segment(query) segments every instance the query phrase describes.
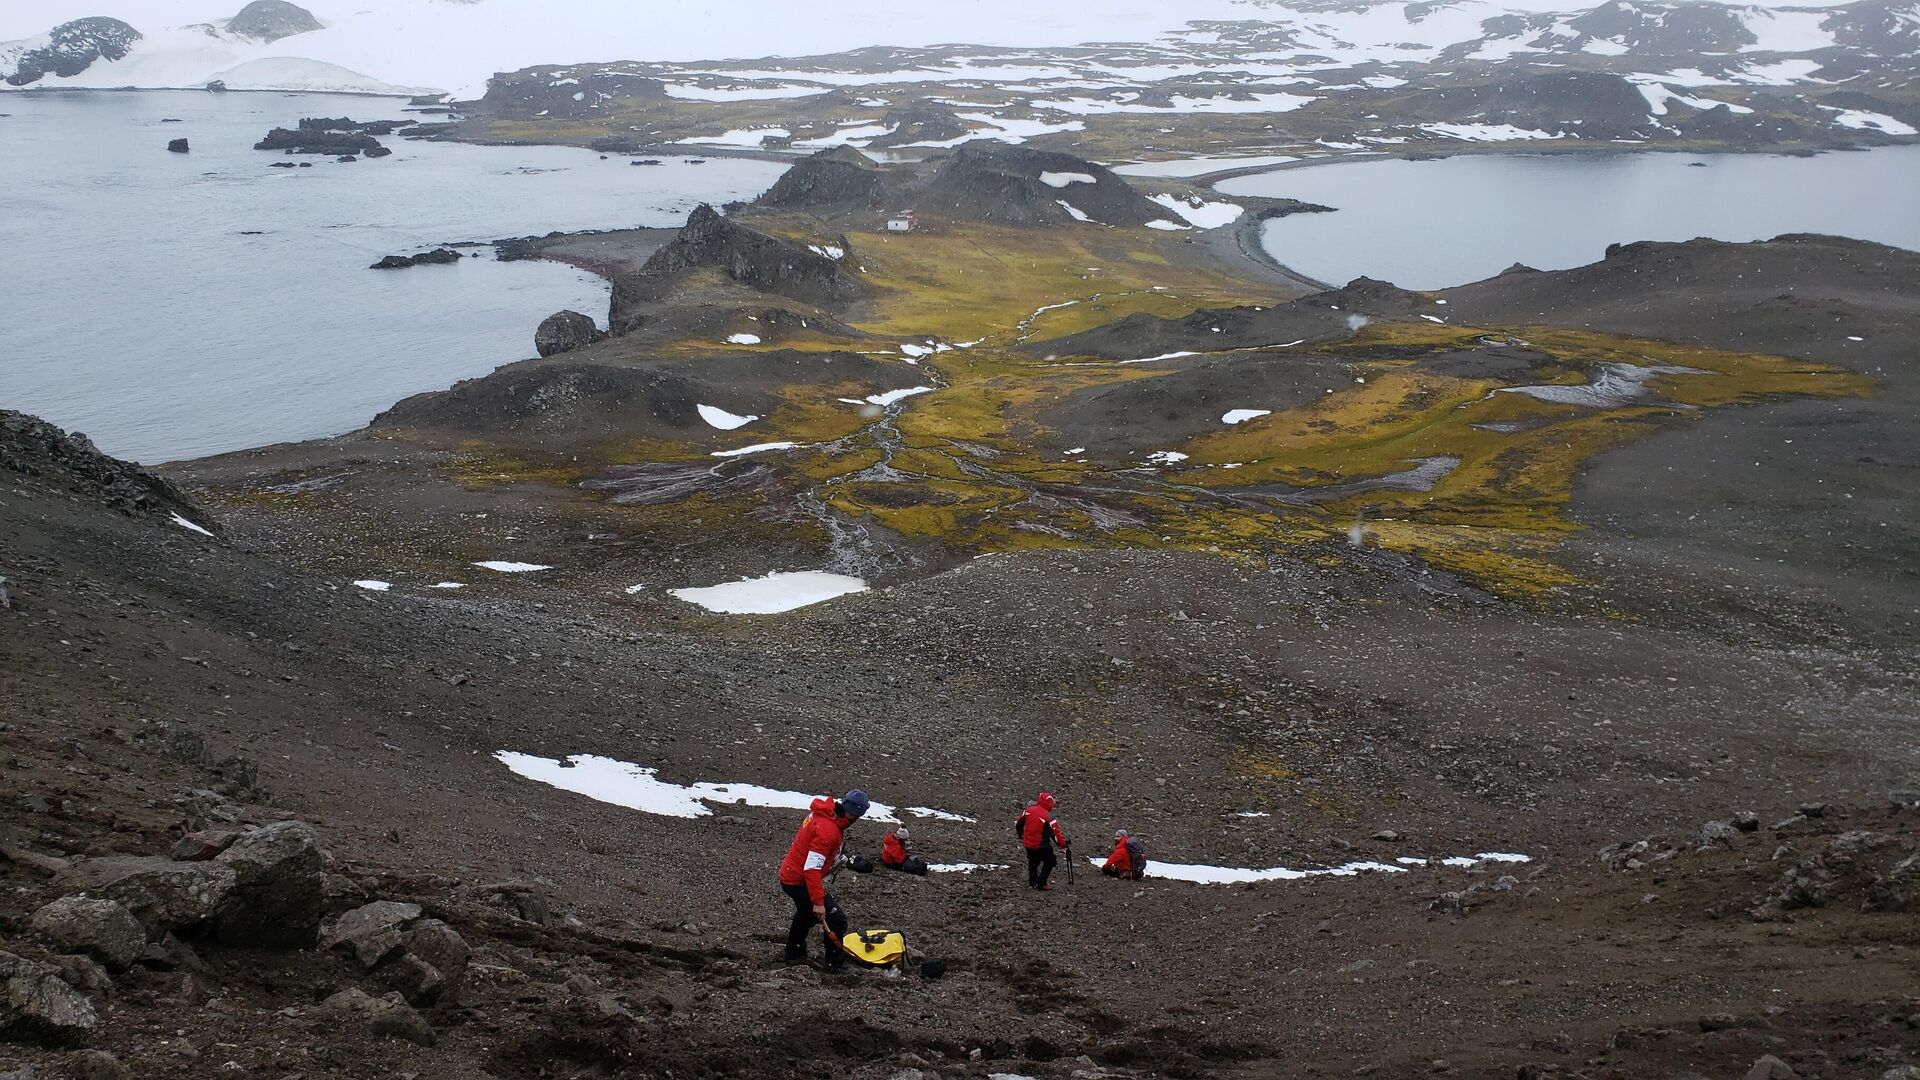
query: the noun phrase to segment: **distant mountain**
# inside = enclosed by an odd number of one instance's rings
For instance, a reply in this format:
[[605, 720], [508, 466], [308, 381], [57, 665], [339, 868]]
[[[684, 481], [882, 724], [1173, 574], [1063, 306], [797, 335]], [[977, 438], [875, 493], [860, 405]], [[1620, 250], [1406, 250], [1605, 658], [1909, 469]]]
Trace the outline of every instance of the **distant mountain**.
[[[249, 63], [254, 88], [390, 90], [438, 87], [474, 99], [497, 72], [631, 60], [636, 77], [764, 74], [837, 86], [971, 79], [983, 68], [1023, 66], [1030, 70], [1005, 81], [1103, 80], [1147, 86], [1178, 76], [1243, 73], [1249, 82], [1367, 63], [1405, 72], [1547, 62], [1619, 73], [1693, 73], [1752, 84], [1864, 79], [1874, 88], [1914, 83], [1920, 44], [1920, 0], [1860, 0], [1834, 7], [1752, 5], [1686, 0], [1616, 0], [1537, 11], [1552, 0], [1197, 0], [1153, 13], [1070, 0], [1037, 11], [1014, 0], [976, 0], [971, 20], [941, 8], [908, 18], [888, 6], [851, 9], [833, 21], [777, 0], [740, 0], [718, 15], [711, 6], [682, 5], [635, 18], [590, 0], [367, 0], [365, 7], [322, 21], [288, 0], [255, 0], [229, 18], [169, 27], [80, 18], [23, 41], [0, 44], [0, 78], [14, 85], [196, 87]], [[790, 59], [827, 41], [840, 51]], [[693, 62], [713, 55], [778, 59]], [[938, 41], [973, 41], [975, 46], [933, 46]], [[833, 77], [858, 70], [858, 82]], [[1156, 100], [1143, 91], [1140, 109]]]

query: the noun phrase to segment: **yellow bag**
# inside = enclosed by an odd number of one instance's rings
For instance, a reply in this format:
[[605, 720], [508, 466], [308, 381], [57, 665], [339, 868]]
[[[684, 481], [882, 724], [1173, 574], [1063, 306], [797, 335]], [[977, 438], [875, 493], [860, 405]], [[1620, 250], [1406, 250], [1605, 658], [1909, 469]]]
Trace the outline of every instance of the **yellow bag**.
[[870, 930], [847, 933], [840, 938], [841, 948], [850, 956], [865, 966], [882, 967], [898, 964], [902, 959], [905, 951], [904, 937], [900, 932], [888, 930]]

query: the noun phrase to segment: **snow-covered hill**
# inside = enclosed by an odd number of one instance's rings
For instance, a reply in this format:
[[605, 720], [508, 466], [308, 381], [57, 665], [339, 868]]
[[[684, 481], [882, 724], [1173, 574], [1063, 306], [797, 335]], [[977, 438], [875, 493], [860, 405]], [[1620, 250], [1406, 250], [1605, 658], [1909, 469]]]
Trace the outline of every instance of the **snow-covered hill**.
[[232, 88], [351, 90], [407, 94], [429, 88], [477, 98], [490, 75], [540, 64], [792, 57], [877, 45], [916, 47], [949, 41], [1000, 47], [1055, 48], [1089, 42], [1139, 42], [1189, 55], [1195, 63], [1272, 61], [1467, 63], [1549, 55], [1676, 57], [1711, 53], [1796, 55], [1838, 49], [1880, 56], [1911, 56], [1920, 45], [1920, 3], [1874, 0], [1842, 6], [1610, 1], [1590, 8], [1560, 0], [1358, 0], [1288, 4], [1265, 0], [1070, 0], [1037, 6], [1020, 0], [975, 0], [946, 4], [802, 5], [786, 0], [712, 0], [700, 4], [640, 5], [621, 0], [316, 0], [306, 5], [321, 26], [272, 39], [232, 32], [230, 11], [209, 10], [218, 0], [40, 0], [0, 7], [0, 39], [21, 38], [0, 45], [0, 79], [15, 74], [20, 57], [43, 45], [49, 30], [77, 18], [107, 16], [131, 24], [140, 34], [124, 57], [101, 56], [76, 74], [38, 73], [30, 85], [77, 87], [198, 87], [218, 78]]

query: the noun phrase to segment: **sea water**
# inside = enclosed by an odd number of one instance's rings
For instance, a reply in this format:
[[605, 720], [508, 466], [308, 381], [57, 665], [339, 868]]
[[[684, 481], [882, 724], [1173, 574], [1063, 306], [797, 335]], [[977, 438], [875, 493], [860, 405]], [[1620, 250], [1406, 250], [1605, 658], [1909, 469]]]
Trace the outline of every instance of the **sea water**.
[[1337, 208], [1333, 213], [1292, 215], [1263, 224], [1263, 245], [1278, 261], [1316, 280], [1340, 285], [1363, 274], [1414, 289], [1434, 289], [1485, 279], [1517, 262], [1548, 271], [1598, 261], [1610, 243], [1645, 240], [1678, 241], [1701, 237], [1744, 242], [1795, 232], [1829, 233], [1920, 250], [1920, 145], [1797, 157], [1769, 154], [1588, 153], [1463, 155], [1437, 160], [1375, 159], [1284, 169], [1222, 181], [1221, 193], [1295, 198]]
[[[285, 155], [250, 149], [272, 126], [294, 127], [301, 116], [408, 119], [402, 100], [347, 96], [165, 91], [23, 93], [0, 97], [0, 408], [23, 410], [91, 436], [105, 452], [152, 463], [349, 431], [400, 399], [534, 355], [533, 330], [544, 316], [568, 307], [605, 321], [609, 287], [593, 275], [556, 263], [469, 258], [453, 265], [373, 272], [368, 265], [388, 253], [410, 254], [442, 244], [569, 230], [678, 225], [696, 204], [750, 198], [770, 185], [784, 166], [746, 159], [664, 157], [658, 167], [631, 167], [628, 158], [565, 147], [495, 147], [382, 138], [392, 157], [339, 164], [330, 155]], [[173, 138], [188, 138], [188, 154], [166, 152]], [[312, 168], [270, 168], [279, 161], [309, 162]]]

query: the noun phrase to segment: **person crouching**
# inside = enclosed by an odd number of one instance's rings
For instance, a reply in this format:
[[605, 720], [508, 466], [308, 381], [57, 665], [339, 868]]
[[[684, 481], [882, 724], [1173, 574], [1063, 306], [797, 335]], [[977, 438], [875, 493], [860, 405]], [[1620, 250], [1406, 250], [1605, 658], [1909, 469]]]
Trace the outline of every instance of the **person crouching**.
[[1143, 879], [1147, 862], [1142, 842], [1129, 836], [1127, 830], [1121, 829], [1116, 834], [1114, 848], [1101, 867], [1101, 872], [1105, 875], [1127, 880]]
[[795, 906], [783, 958], [790, 964], [806, 961], [811, 927], [819, 923], [825, 933], [823, 966], [832, 972], [844, 965], [844, 955], [836, 943], [847, 931], [849, 920], [825, 888], [825, 876], [837, 863], [845, 829], [866, 814], [870, 802], [863, 790], [851, 790], [838, 802], [827, 796], [812, 801], [808, 818], [801, 824], [779, 868], [779, 886]]
[[909, 835], [908, 827], [902, 825], [889, 832], [883, 841], [880, 862], [882, 867], [924, 877], [929, 871], [929, 865], [923, 857], [909, 854], [906, 845]]

